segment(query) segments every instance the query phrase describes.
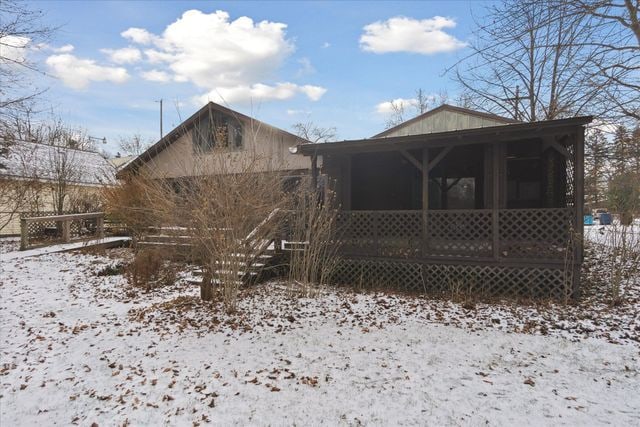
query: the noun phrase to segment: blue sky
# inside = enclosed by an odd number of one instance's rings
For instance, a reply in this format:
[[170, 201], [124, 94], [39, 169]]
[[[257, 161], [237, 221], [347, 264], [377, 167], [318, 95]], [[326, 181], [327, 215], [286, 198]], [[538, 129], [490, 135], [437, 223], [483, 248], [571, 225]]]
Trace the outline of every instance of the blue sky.
[[68, 123], [86, 128], [92, 136], [105, 137], [110, 141], [108, 149], [113, 152], [118, 137], [139, 133], [150, 139], [158, 139], [158, 99], [164, 98], [165, 133], [195, 111], [208, 99], [225, 102], [227, 106], [287, 130], [296, 122], [310, 120], [321, 126], [337, 127], [339, 139], [367, 137], [383, 130], [386, 117], [381, 103], [400, 98], [411, 99], [418, 87], [434, 95], [444, 90], [454, 98], [458, 89], [442, 71], [466, 53], [473, 25], [472, 13], [481, 13], [483, 4], [479, 2], [172, 2], [165, 1], [110, 2], [32, 2], [32, 6], [44, 11], [47, 23], [62, 26], [53, 39], [37, 55], [50, 77], [38, 76], [35, 85], [49, 88], [45, 98]]

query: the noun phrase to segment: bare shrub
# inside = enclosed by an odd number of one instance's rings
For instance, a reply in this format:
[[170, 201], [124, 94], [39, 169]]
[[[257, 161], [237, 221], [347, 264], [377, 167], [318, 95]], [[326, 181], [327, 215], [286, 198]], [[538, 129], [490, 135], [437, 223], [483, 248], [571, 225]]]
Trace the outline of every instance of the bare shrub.
[[604, 252], [604, 260], [608, 274], [604, 279], [608, 281], [608, 287], [610, 304], [616, 306], [625, 302], [625, 289], [635, 287], [640, 279], [640, 229], [631, 225], [623, 225], [615, 221], [613, 225], [603, 227], [599, 241], [598, 249]]
[[299, 288], [305, 296], [309, 296], [312, 292], [314, 285], [325, 284], [329, 281], [339, 261], [338, 251], [340, 231], [337, 226], [337, 212], [333, 199], [333, 193], [329, 193], [325, 201], [321, 200], [316, 193], [307, 191], [306, 184], [296, 192], [292, 200], [293, 205], [287, 220], [290, 243], [292, 247], [289, 263], [289, 282]]
[[[240, 288], [245, 283], [250, 283], [260, 270], [264, 251], [276, 249], [284, 224], [293, 208], [300, 204], [304, 209], [300, 221], [294, 214], [294, 223], [300, 223], [297, 241], [311, 242], [310, 248], [299, 254], [294, 254], [292, 277], [305, 283], [326, 281], [333, 265], [326, 256], [330, 251], [329, 238], [323, 237], [334, 223], [335, 213], [322, 205], [311, 203], [300, 194], [285, 185], [287, 171], [291, 170], [286, 163], [288, 152], [268, 142], [269, 138], [282, 138], [281, 134], [256, 122], [210, 109], [201, 114], [194, 126], [184, 130], [187, 140], [182, 140], [162, 155], [147, 160], [135, 176], [129, 177], [124, 184], [107, 195], [107, 212], [128, 225], [137, 236], [150, 227], [164, 225], [179, 228], [181, 237], [188, 242], [190, 259], [202, 266], [201, 296], [203, 300], [217, 299], [223, 302], [226, 310], [230, 312], [236, 310]], [[320, 238], [310, 240], [304, 233], [310, 233]], [[301, 228], [309, 224], [312, 229]], [[157, 160], [159, 167], [154, 167]]]
[[174, 284], [177, 278], [176, 269], [167, 261], [168, 257], [165, 251], [154, 249], [145, 249], [137, 253], [134, 259], [125, 269], [125, 275], [131, 285], [141, 288], [147, 291], [160, 287], [167, 286]]
[[152, 179], [145, 175], [132, 175], [124, 178], [118, 185], [105, 188], [103, 192], [106, 213], [113, 221], [125, 224], [135, 240], [151, 227], [174, 223], [177, 215], [176, 206], [176, 195], [167, 181]]
[[478, 301], [487, 297], [483, 289], [478, 284], [478, 277], [474, 274], [464, 274], [456, 273], [447, 267], [447, 273], [448, 289], [450, 294], [449, 298], [453, 301], [459, 302], [463, 308], [470, 309], [474, 309]]
[[181, 210], [193, 248], [193, 257], [201, 262], [204, 272], [201, 294], [205, 300], [213, 299], [216, 289], [230, 312], [235, 310], [239, 290], [250, 269], [273, 242], [282, 223], [284, 211], [290, 201], [282, 189], [282, 177], [275, 171], [259, 171], [258, 164], [267, 160], [257, 155], [237, 157], [223, 151], [213, 156], [214, 163], [207, 166], [215, 168], [215, 174], [209, 176], [194, 174], [187, 180], [183, 181], [179, 190]]

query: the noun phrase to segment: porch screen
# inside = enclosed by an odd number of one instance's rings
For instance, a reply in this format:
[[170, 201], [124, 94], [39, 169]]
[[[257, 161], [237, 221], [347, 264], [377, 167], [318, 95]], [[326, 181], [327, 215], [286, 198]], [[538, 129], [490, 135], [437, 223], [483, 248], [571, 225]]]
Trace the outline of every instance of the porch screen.
[[542, 207], [542, 183], [543, 175], [541, 141], [515, 141], [507, 144], [506, 156], [507, 180], [507, 208], [537, 208]]
[[[484, 147], [480, 145], [466, 146], [457, 147], [449, 152], [445, 157], [431, 172], [429, 178], [429, 209], [482, 209], [484, 205]], [[432, 158], [438, 155], [438, 149], [430, 150], [429, 156]]]

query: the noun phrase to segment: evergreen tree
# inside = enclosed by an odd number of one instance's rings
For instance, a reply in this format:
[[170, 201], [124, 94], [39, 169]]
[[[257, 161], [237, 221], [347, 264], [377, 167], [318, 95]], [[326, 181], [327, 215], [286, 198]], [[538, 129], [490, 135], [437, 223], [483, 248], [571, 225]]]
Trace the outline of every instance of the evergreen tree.
[[606, 137], [603, 131], [599, 129], [594, 129], [587, 133], [585, 141], [585, 198], [588, 204], [595, 208], [599, 206], [602, 202], [604, 197], [605, 175], [609, 145]]
[[613, 147], [611, 159], [612, 161], [612, 172], [614, 176], [623, 175], [627, 172], [627, 167], [629, 162], [630, 140], [630, 136], [627, 129], [624, 125], [619, 125], [616, 129], [613, 141]]

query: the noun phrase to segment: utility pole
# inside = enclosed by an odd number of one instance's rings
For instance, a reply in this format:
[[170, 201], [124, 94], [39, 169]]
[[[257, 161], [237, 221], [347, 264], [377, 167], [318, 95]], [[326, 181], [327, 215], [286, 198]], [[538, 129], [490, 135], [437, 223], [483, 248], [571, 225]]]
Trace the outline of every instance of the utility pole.
[[507, 102], [514, 101], [515, 103], [515, 120], [520, 121], [520, 113], [519, 108], [520, 100], [525, 98], [524, 97], [520, 97], [519, 92], [519, 85], [517, 85], [516, 88], [515, 92], [515, 96], [511, 98], [506, 98], [502, 100], [505, 101], [509, 101]]
[[160, 106], [160, 139], [164, 138], [163, 137], [163, 99], [158, 100], [160, 101], [156, 101], [154, 102], [159, 102]]

